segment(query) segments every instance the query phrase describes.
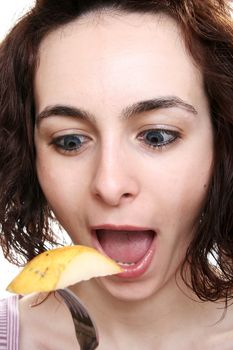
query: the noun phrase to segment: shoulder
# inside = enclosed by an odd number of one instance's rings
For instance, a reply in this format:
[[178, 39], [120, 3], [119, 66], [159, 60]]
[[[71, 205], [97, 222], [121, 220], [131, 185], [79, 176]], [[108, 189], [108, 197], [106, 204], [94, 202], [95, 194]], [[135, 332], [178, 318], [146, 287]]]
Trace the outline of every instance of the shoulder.
[[65, 305], [56, 297], [54, 293], [41, 293], [32, 295], [26, 296], [20, 300], [19, 306], [20, 318], [20, 350], [38, 350], [42, 349], [53, 350], [63, 350], [66, 348], [77, 350], [78, 349], [71, 317]]

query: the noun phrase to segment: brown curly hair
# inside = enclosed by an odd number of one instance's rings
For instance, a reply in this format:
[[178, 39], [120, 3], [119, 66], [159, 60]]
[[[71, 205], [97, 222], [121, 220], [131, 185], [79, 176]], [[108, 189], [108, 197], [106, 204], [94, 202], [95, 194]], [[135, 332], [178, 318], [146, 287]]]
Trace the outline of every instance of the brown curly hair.
[[[37, 0], [35, 6], [21, 19], [7, 36], [0, 46], [0, 225], [1, 229], [0, 240], [5, 255], [9, 260], [19, 264], [18, 256], [28, 260], [46, 249], [46, 241], [55, 242], [55, 238], [50, 228], [49, 221], [52, 215], [38, 182], [35, 166], [34, 129], [35, 120], [33, 83], [38, 61], [38, 50], [41, 42], [47, 34], [89, 12], [107, 9], [126, 12], [149, 13], [165, 13], [175, 18], [181, 27], [187, 48], [203, 74], [206, 94], [209, 101], [215, 140], [213, 173], [203, 211], [205, 215], [199, 225], [192, 242], [188, 249], [183, 266], [182, 275], [185, 281], [185, 266], [189, 266], [191, 273], [191, 287], [200, 299], [215, 301], [223, 298], [226, 302], [233, 298], [233, 126], [233, 23], [231, 15], [230, 2], [222, 0], [105, 0]], [[209, 254], [216, 258], [217, 268], [210, 264]]]

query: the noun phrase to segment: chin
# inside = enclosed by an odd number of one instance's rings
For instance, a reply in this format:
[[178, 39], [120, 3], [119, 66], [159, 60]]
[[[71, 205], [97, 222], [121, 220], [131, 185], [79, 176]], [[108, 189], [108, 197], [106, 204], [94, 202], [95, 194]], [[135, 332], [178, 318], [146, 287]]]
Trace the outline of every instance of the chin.
[[98, 284], [100, 284], [102, 289], [104, 289], [106, 293], [119, 300], [127, 302], [135, 302], [144, 300], [149, 298], [156, 294], [156, 292], [160, 287], [155, 285], [155, 280], [151, 281], [139, 280], [141, 281], [123, 281], [115, 280], [114, 281], [112, 277], [108, 278], [99, 278]]

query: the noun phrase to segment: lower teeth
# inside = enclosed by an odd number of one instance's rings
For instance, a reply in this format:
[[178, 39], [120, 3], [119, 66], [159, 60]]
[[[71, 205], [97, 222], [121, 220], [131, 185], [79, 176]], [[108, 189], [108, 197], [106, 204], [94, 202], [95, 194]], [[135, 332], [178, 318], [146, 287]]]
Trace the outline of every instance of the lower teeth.
[[135, 263], [129, 262], [124, 262], [118, 261], [116, 260], [117, 263], [124, 266], [130, 266], [135, 265]]

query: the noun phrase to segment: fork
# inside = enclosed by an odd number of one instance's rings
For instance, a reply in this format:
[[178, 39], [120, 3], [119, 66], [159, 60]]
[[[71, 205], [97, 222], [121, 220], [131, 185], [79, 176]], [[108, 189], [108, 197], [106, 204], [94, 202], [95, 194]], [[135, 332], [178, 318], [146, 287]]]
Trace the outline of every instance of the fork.
[[99, 344], [99, 339], [98, 332], [96, 326], [94, 322], [91, 318], [86, 308], [77, 296], [67, 288], [59, 289], [56, 291], [62, 298], [70, 311], [75, 329], [76, 337], [80, 346], [80, 350], [92, 350], [96, 349]]

